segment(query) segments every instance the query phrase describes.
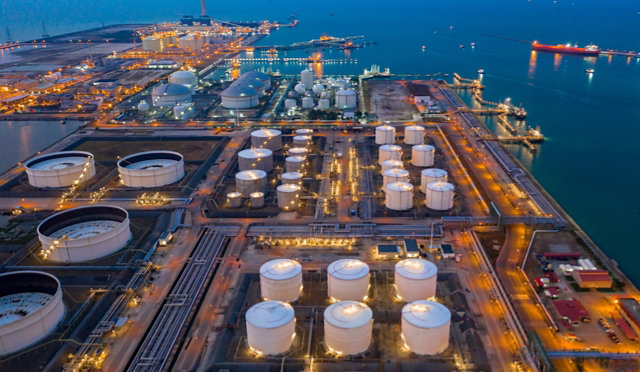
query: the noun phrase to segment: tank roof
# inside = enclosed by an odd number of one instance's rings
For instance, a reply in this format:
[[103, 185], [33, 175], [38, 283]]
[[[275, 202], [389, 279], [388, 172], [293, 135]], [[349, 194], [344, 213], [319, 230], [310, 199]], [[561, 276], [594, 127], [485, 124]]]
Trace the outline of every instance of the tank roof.
[[277, 191], [288, 192], [298, 191], [300, 190], [300, 186], [295, 184], [282, 184], [277, 187]]
[[267, 176], [266, 172], [262, 170], [244, 170], [246, 171], [241, 171], [235, 174], [236, 179], [249, 180], [257, 180], [261, 178], [263, 178]]
[[262, 129], [256, 130], [251, 132], [251, 136], [258, 137], [272, 137], [276, 136], [281, 135], [281, 131], [276, 129], [266, 128], [267, 129]]
[[442, 177], [447, 176], [447, 172], [445, 170], [437, 168], [429, 168], [421, 170], [421, 174], [422, 174], [426, 176], [437, 177]]
[[420, 259], [405, 259], [398, 262], [395, 266], [395, 271], [400, 275], [406, 278], [418, 280], [430, 278], [437, 274], [437, 267], [432, 263], [426, 260]]
[[222, 90], [221, 96], [228, 97], [235, 97], [254, 96], [258, 96], [258, 92], [251, 87], [245, 84], [240, 83], [238, 84], [233, 84], [231, 85], [223, 91]]
[[[435, 151], [435, 147], [431, 145], [423, 144], [418, 144], [420, 145], [416, 145], [412, 146], [412, 149], [419, 151]], [[433, 169], [437, 169], [435, 168], [430, 168]]]
[[385, 151], [401, 151], [401, 147], [398, 145], [390, 144], [380, 145], [379, 149]]
[[346, 90], [341, 90], [336, 93], [336, 95], [341, 96], [353, 96], [357, 94], [352, 90], [350, 89], [344, 89]]
[[286, 172], [281, 174], [281, 178], [284, 179], [295, 179], [302, 178], [303, 176], [303, 174], [299, 172]]
[[399, 168], [391, 168], [384, 171], [383, 170], [383, 175], [393, 177], [408, 177], [409, 175], [409, 171]]
[[454, 189], [454, 185], [450, 183], [446, 182], [439, 181], [435, 182], [428, 183], [426, 188], [434, 191], [453, 191]]
[[405, 182], [393, 182], [385, 185], [386, 192], [387, 191], [412, 191], [414, 186], [409, 183]]
[[303, 162], [307, 159], [303, 156], [295, 155], [293, 156], [288, 156], [285, 158], [285, 162]]
[[288, 259], [276, 259], [267, 262], [263, 264], [260, 268], [260, 275], [266, 278], [274, 280], [283, 280], [292, 278], [300, 274], [302, 270], [302, 266], [296, 261]]
[[[83, 224], [87, 222], [94, 222], [113, 221], [119, 224], [128, 218], [128, 212], [124, 209], [120, 207], [107, 205], [90, 205], [88, 206], [83, 206], [70, 209], [59, 212], [50, 216], [44, 220], [38, 225], [37, 232], [45, 236], [51, 236], [57, 232], [65, 228]], [[108, 228], [108, 231], [113, 230]]]
[[385, 124], [383, 125], [379, 125], [381, 126], [376, 127], [376, 130], [385, 131], [395, 131], [395, 128], [392, 126]]
[[254, 192], [250, 194], [250, 197], [253, 198], [257, 198], [264, 197], [264, 193], [262, 192]]
[[418, 300], [405, 305], [402, 310], [402, 316], [407, 322], [417, 327], [424, 328], [434, 328], [442, 326], [446, 324], [450, 321], [451, 315], [450, 310], [446, 307], [438, 302], [426, 300]]
[[173, 72], [170, 76], [174, 78], [195, 78], [195, 74], [193, 72], [186, 70], [180, 70]]
[[335, 303], [327, 307], [324, 312], [324, 318], [332, 325], [339, 328], [348, 329], [357, 328], [363, 326], [372, 321], [372, 311], [366, 304], [356, 301], [347, 300]]
[[261, 302], [254, 305], [248, 310], [245, 316], [247, 321], [254, 326], [261, 328], [278, 328], [288, 323], [294, 319], [294, 310], [292, 306], [284, 302], [272, 300]]
[[369, 274], [369, 266], [365, 262], [355, 259], [343, 259], [332, 262], [329, 266], [327, 270], [328, 274], [335, 278], [343, 280], [354, 280], [359, 279]]
[[246, 78], [250, 77], [252, 78], [256, 78], [262, 80], [266, 80], [271, 78], [271, 76], [265, 73], [260, 72], [260, 71], [253, 70], [251, 71], [246, 72], [240, 76], [241, 78], [245, 77]]
[[272, 155], [272, 151], [268, 149], [264, 148], [249, 148], [251, 149], [246, 149], [239, 152], [238, 155], [239, 157], [248, 158], [259, 158], [263, 157], [270, 156]]
[[134, 169], [143, 169], [151, 167], [164, 167], [175, 163], [176, 162], [183, 161], [183, 155], [177, 152], [164, 150], [157, 150], [155, 151], [148, 151], [131, 154], [126, 156], [118, 161], [117, 165], [120, 167]]
[[[41, 169], [58, 169], [57, 165], [75, 161], [76, 160], [82, 159], [85, 163], [88, 157], [93, 157], [92, 153], [81, 151], [61, 151], [38, 156], [26, 162], [25, 166], [28, 168]], [[76, 165], [72, 164], [64, 167]]]
[[405, 130], [417, 130], [422, 131], [426, 129], [422, 126], [416, 125], [405, 126]]
[[181, 84], [171, 83], [165, 83], [157, 86], [153, 88], [152, 93], [155, 96], [179, 96], [188, 94], [191, 95], [191, 90], [187, 87]]

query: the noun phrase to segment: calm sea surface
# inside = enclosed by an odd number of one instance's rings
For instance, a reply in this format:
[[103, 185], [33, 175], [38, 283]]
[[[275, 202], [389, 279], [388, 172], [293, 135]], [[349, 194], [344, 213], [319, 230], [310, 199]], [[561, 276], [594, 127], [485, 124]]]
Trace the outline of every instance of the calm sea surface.
[[[607, 253], [618, 261], [631, 278], [640, 284], [640, 269], [633, 262], [640, 262], [640, 245], [633, 233], [640, 226], [640, 145], [640, 60], [622, 57], [587, 59], [540, 53], [533, 57], [527, 44], [484, 35], [491, 34], [522, 40], [538, 40], [545, 43], [595, 43], [604, 48], [640, 50], [640, 2], [633, 0], [599, 1], [506, 0], [486, 1], [467, 0], [433, 1], [326, 1], [320, 2], [223, 0], [209, 3], [209, 14], [218, 19], [251, 20], [259, 19], [284, 20], [295, 12], [301, 21], [295, 29], [282, 29], [262, 40], [261, 44], [282, 44], [316, 38], [323, 33], [335, 36], [362, 35], [378, 44], [350, 53], [359, 63], [323, 66], [326, 74], [357, 73], [375, 63], [396, 73], [457, 73], [472, 78], [480, 67], [484, 69], [485, 98], [495, 101], [510, 97], [515, 104], [522, 103], [529, 113], [527, 124], [540, 127], [547, 140], [535, 156], [525, 150], [512, 149], [544, 186]], [[40, 37], [43, 21], [48, 33], [54, 34], [115, 23], [177, 20], [182, 14], [198, 14], [199, 2], [124, 0], [99, 1], [69, 0], [52, 3], [44, 0], [0, 0], [0, 24], [9, 28], [13, 38], [26, 39]], [[43, 147], [65, 132], [45, 125], [0, 122], [3, 168]], [[300, 71], [300, 66], [275, 64], [247, 66], [292, 73]], [[325, 58], [346, 58], [343, 52], [334, 51], [325, 53]], [[591, 67], [597, 71], [591, 78], [584, 71]], [[0, 29], [0, 39], [6, 39], [5, 29]], [[304, 56], [306, 52], [296, 52], [288, 56]], [[469, 48], [471, 41], [478, 46]]]

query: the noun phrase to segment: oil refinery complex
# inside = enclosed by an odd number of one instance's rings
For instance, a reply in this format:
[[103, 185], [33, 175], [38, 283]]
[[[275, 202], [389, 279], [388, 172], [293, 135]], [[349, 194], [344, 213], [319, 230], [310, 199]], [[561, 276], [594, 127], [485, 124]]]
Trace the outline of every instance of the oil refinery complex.
[[[211, 19], [203, 5], [203, 15], [155, 25], [116, 25], [12, 45], [2, 51], [12, 57], [0, 60], [0, 122], [26, 120], [82, 121], [79, 130], [21, 161], [0, 176], [0, 370], [95, 371], [526, 371], [639, 370], [640, 293], [620, 270], [576, 224], [508, 150], [513, 144], [533, 153], [543, 145], [540, 130], [526, 127], [524, 108], [483, 100], [481, 79], [465, 79], [451, 72], [453, 79], [402, 79], [375, 66], [359, 75], [324, 75], [322, 65], [335, 62], [322, 56], [325, 49], [348, 50], [368, 45], [361, 36], [329, 37], [287, 45], [256, 45], [265, 35], [298, 22], [230, 22]], [[261, 61], [285, 61], [300, 71], [291, 75], [259, 67]], [[509, 136], [492, 134], [479, 115], [494, 116]], [[312, 49], [307, 58], [286, 57], [285, 50]], [[467, 106], [457, 93], [471, 91], [472, 103]]]

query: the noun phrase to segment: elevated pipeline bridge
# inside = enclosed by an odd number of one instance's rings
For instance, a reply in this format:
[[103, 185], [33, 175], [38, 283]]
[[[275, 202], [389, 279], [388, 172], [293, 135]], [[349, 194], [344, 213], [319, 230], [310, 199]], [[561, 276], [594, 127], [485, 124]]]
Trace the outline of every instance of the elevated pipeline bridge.
[[315, 39], [307, 41], [294, 43], [289, 45], [254, 46], [248, 47], [247, 50], [273, 51], [273, 52], [282, 51], [299, 50], [303, 49], [324, 48], [349, 49], [355, 49], [374, 44], [374, 42], [368, 41], [364, 41], [364, 36], [360, 35], [358, 36], [337, 37], [323, 36], [319, 39]]

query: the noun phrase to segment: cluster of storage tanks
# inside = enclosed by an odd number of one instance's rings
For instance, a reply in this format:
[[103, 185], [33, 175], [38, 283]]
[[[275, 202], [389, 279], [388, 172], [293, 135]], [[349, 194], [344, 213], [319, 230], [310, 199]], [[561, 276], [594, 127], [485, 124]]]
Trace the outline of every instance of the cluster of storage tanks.
[[[402, 147], [396, 144], [396, 128], [388, 125], [382, 125], [375, 128], [375, 142], [378, 146], [378, 157], [382, 172], [385, 195], [385, 206], [392, 210], [402, 211], [411, 209], [413, 205], [414, 186], [410, 183], [410, 173], [403, 169], [402, 156]], [[453, 208], [454, 186], [447, 182], [447, 172], [441, 169], [433, 168], [426, 168], [421, 171], [421, 178], [420, 189], [426, 196], [426, 206], [431, 209], [442, 211]], [[404, 128], [404, 143], [411, 146], [411, 165], [418, 167], [433, 167], [435, 158], [435, 147], [424, 143], [425, 131], [424, 126], [412, 125]]]
[[335, 107], [339, 109], [354, 109], [357, 105], [357, 94], [351, 89], [348, 81], [344, 79], [334, 79], [332, 78], [314, 81], [313, 71], [309, 69], [301, 70], [300, 76], [300, 80], [289, 93], [289, 97], [284, 102], [285, 109], [288, 110], [298, 107], [298, 98], [300, 102], [301, 109], [310, 109], [315, 108], [323, 110], [327, 110], [331, 108], [331, 100], [333, 94]]
[[[340, 355], [357, 355], [367, 351], [372, 343], [373, 312], [364, 302], [368, 297], [370, 276], [368, 265], [362, 261], [354, 259], [343, 259], [331, 263], [328, 268], [328, 295], [333, 303], [324, 310], [324, 343], [328, 351]], [[252, 306], [246, 313], [247, 337], [249, 348], [259, 354], [274, 355], [283, 354], [289, 350], [295, 338], [295, 313], [291, 303], [297, 301], [303, 288], [302, 275], [302, 267], [297, 261], [286, 259], [276, 259], [263, 264], [260, 270], [260, 282], [261, 294], [265, 301]], [[397, 263], [395, 270], [395, 283], [399, 297], [404, 301], [410, 302], [402, 309], [402, 341], [409, 350], [422, 355], [433, 355], [442, 352], [448, 347], [450, 322], [450, 312], [446, 307], [429, 299], [435, 296], [437, 269], [432, 263], [419, 259], [407, 259]]]

